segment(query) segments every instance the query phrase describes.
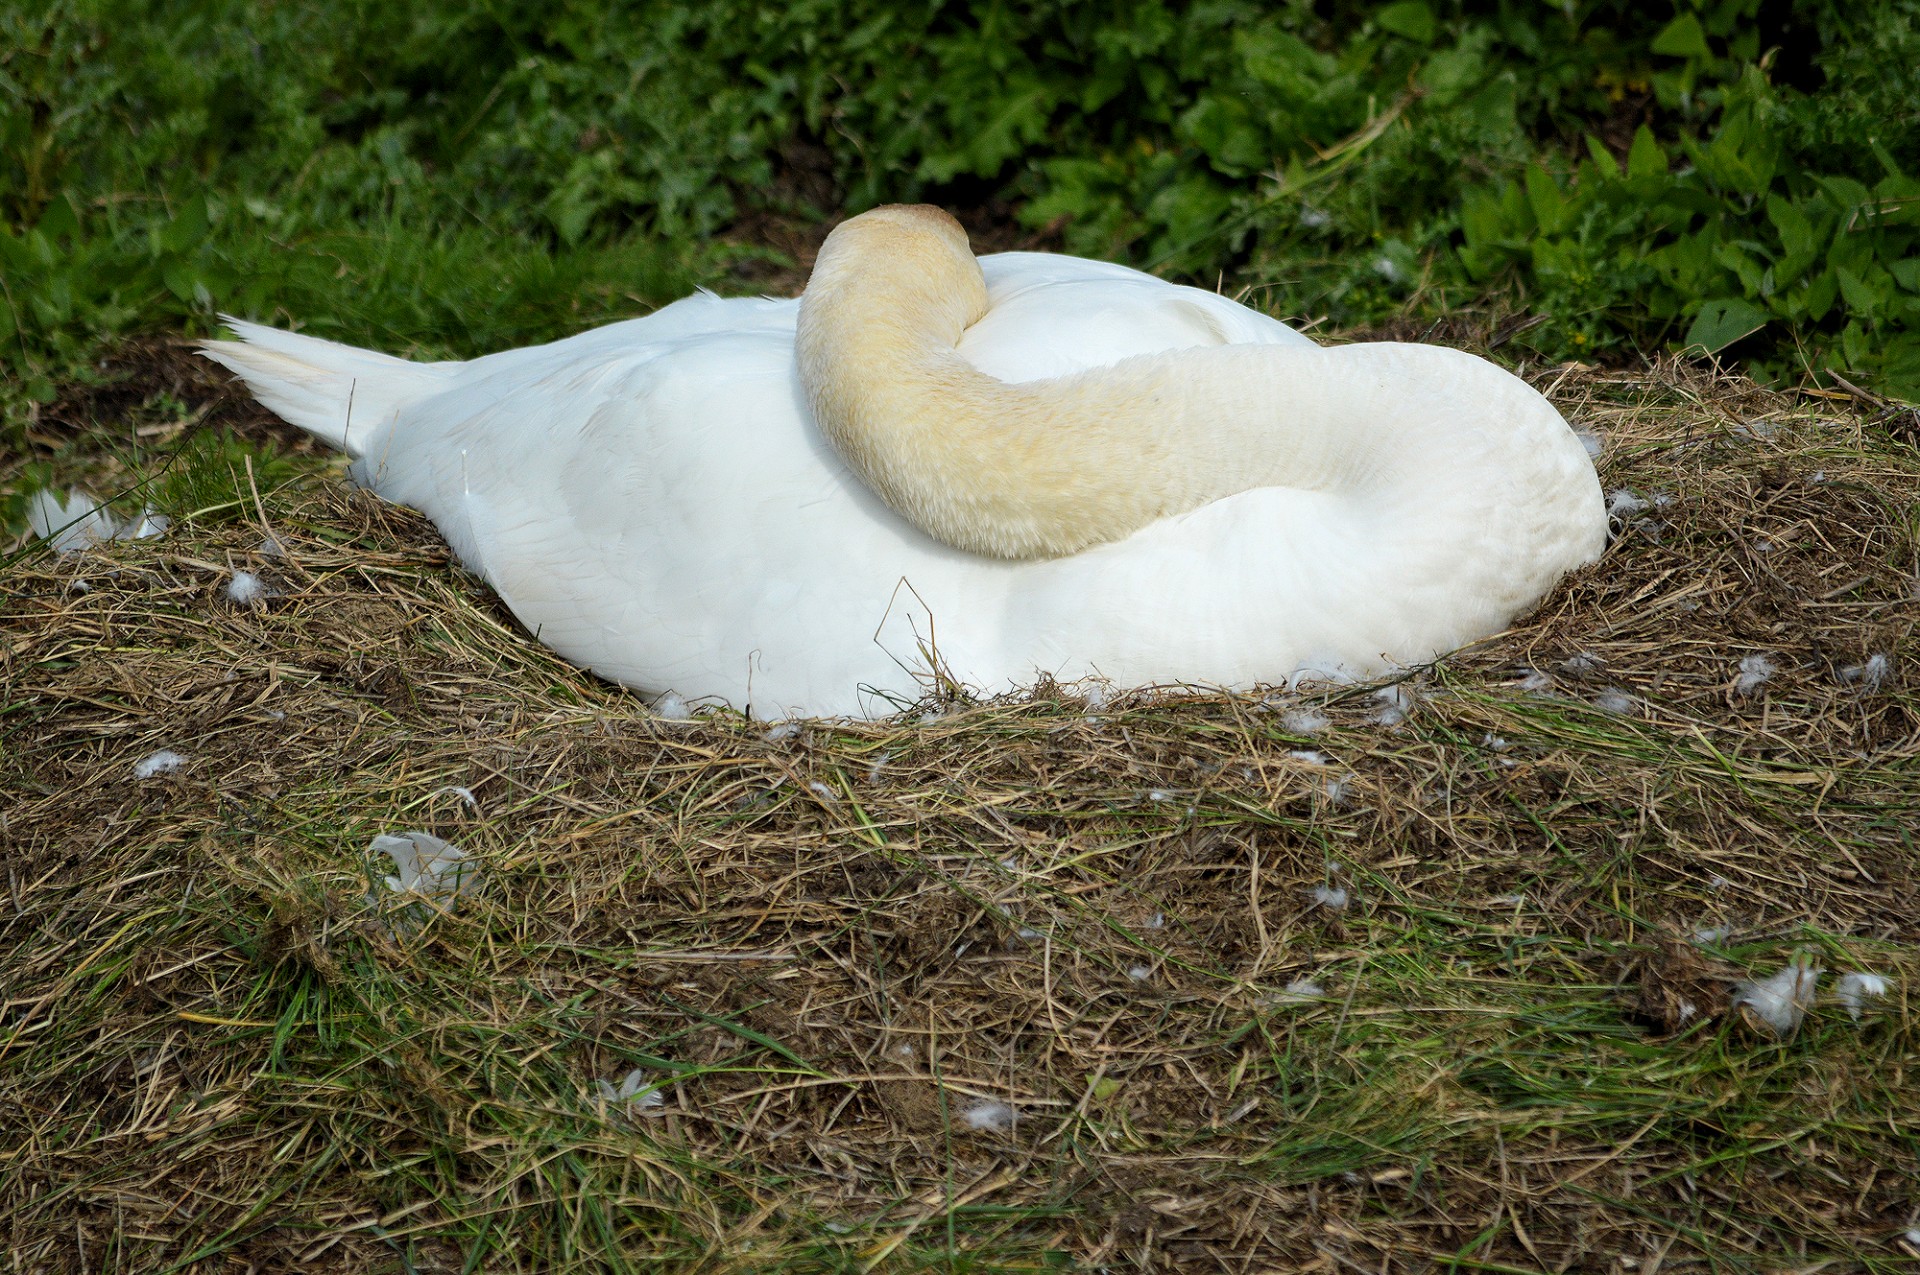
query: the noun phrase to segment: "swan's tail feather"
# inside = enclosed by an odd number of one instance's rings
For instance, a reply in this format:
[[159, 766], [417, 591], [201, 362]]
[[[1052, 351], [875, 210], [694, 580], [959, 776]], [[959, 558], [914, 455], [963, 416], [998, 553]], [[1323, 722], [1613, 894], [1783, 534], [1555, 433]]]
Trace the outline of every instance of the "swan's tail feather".
[[238, 376], [261, 403], [283, 419], [356, 458], [365, 455], [386, 432], [399, 409], [440, 389], [452, 365], [419, 363], [224, 316], [223, 320], [241, 339], [237, 341], [212, 340], [201, 343], [201, 353]]

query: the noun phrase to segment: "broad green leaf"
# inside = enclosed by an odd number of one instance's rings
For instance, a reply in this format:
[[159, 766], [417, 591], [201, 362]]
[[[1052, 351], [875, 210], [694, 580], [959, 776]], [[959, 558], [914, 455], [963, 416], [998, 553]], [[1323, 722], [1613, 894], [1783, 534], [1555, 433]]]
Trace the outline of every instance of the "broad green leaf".
[[1888, 299], [1884, 284], [1878, 284], [1868, 276], [1862, 276], [1844, 267], [1835, 270], [1840, 292], [1850, 312], [1869, 321], [1876, 317]]
[[35, 255], [26, 241], [9, 233], [4, 226], [0, 224], [0, 267], [10, 277], [16, 278], [30, 274], [36, 263]]
[[1707, 280], [1716, 273], [1713, 269], [1716, 241], [1710, 228], [1677, 240], [1661, 252], [1661, 258], [1670, 266], [1672, 282], [1684, 292], [1693, 293], [1703, 290]]
[[48, 203], [37, 224], [37, 230], [51, 241], [72, 240], [78, 236], [80, 227], [79, 218], [69, 195], [63, 192], [54, 196]]
[[195, 285], [197, 281], [191, 266], [182, 260], [172, 259], [163, 263], [161, 267], [162, 280], [169, 291], [180, 301], [192, 303], [195, 299]]
[[1760, 292], [1763, 268], [1739, 243], [1723, 242], [1716, 245], [1713, 252], [1713, 259], [1740, 279], [1742, 287], [1750, 293]]
[[1667, 25], [1652, 41], [1651, 48], [1656, 53], [1685, 58], [1708, 57], [1710, 52], [1706, 40], [1706, 34], [1698, 19], [1692, 13], [1683, 13]]
[[32, 261], [42, 270], [50, 271], [54, 268], [56, 256], [53, 244], [48, 237], [36, 229], [29, 232], [25, 238], [25, 243]]
[[1548, 234], [1558, 233], [1567, 222], [1568, 200], [1553, 177], [1537, 166], [1528, 167], [1524, 175], [1527, 197], [1541, 232]]
[[187, 253], [205, 238], [210, 225], [207, 201], [204, 194], [196, 194], [179, 205], [161, 235], [161, 247], [175, 253]]
[[1507, 229], [1502, 218], [1500, 201], [1497, 196], [1478, 188], [1469, 188], [1463, 195], [1460, 213], [1462, 234], [1467, 243], [1476, 247], [1490, 244], [1501, 238]]
[[1814, 278], [1806, 287], [1805, 312], [1809, 322], [1819, 322], [1829, 313], [1838, 297], [1838, 284], [1833, 270], [1829, 269]]
[[1235, 48], [1248, 74], [1288, 102], [1306, 101], [1335, 71], [1335, 62], [1290, 33], [1260, 29], [1235, 39]]
[[1764, 327], [1770, 316], [1766, 311], [1741, 298], [1727, 298], [1705, 302], [1681, 343], [1683, 348], [1698, 348], [1709, 354], [1716, 353]]
[[1419, 82], [1436, 106], [1449, 106], [1488, 80], [1488, 68], [1483, 49], [1464, 44], [1458, 47], [1438, 51], [1432, 54], [1419, 75]]
[[1879, 198], [1871, 201], [1863, 211], [1863, 220], [1875, 226], [1907, 226], [1920, 225], [1920, 198], [1910, 196], [1901, 198]]
[[1629, 152], [1627, 168], [1628, 176], [1633, 178], [1663, 176], [1669, 171], [1667, 157], [1649, 128], [1643, 125], [1636, 130]]
[[1399, 3], [1390, 4], [1376, 13], [1375, 21], [1382, 28], [1422, 44], [1431, 44], [1437, 31], [1433, 12], [1423, 0], [1403, 0]]
[[1776, 195], [1769, 194], [1766, 203], [1768, 217], [1780, 235], [1783, 248], [1789, 256], [1806, 255], [1809, 261], [1818, 250], [1812, 223], [1801, 210], [1792, 203]]
[[1920, 404], [1920, 334], [1911, 334], [1892, 342], [1882, 351], [1880, 376], [1877, 382], [1882, 392], [1910, 403]]
[[1608, 148], [1594, 134], [1588, 133], [1585, 139], [1589, 154], [1600, 175], [1607, 179], [1615, 179], [1619, 177], [1621, 170], [1618, 162]]
[[1857, 319], [1848, 322], [1841, 332], [1841, 349], [1848, 366], [1857, 369], [1867, 364], [1873, 357], [1872, 341], [1864, 326]]
[[1182, 131], [1221, 171], [1242, 175], [1265, 167], [1273, 158], [1264, 129], [1255, 118], [1251, 107], [1242, 97], [1213, 94], [1203, 98], [1181, 118]]

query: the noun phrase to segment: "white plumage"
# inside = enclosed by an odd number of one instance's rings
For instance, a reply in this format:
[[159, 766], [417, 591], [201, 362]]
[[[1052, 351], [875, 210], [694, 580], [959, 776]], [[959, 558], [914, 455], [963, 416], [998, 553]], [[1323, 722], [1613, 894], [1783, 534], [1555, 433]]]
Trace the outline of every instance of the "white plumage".
[[163, 534], [170, 524], [169, 519], [147, 507], [125, 522], [114, 517], [104, 504], [78, 489], [71, 489], [63, 499], [48, 488], [34, 493], [28, 504], [28, 522], [35, 534], [50, 541], [57, 552], [67, 554], [83, 551], [97, 544], [115, 540], [145, 539]]
[[1750, 696], [1776, 672], [1776, 667], [1771, 659], [1762, 653], [1742, 657], [1739, 663], [1734, 689], [1736, 695]]
[[137, 779], [144, 780], [177, 771], [186, 764], [187, 758], [172, 750], [162, 749], [147, 756], [135, 765], [134, 772]]
[[271, 593], [268, 587], [256, 574], [246, 571], [236, 571], [231, 575], [225, 590], [227, 598], [237, 606], [248, 607], [265, 600]]
[[[1053, 378], [1143, 355], [1217, 345], [1264, 346], [1288, 411], [1273, 429], [1364, 480], [1257, 487], [1149, 525], [1124, 539], [1061, 558], [1008, 562], [938, 544], [892, 511], [852, 475], [814, 425], [795, 363], [796, 302], [692, 296], [651, 315], [553, 343], [458, 363], [420, 364], [233, 320], [242, 342], [209, 342], [207, 354], [239, 375], [271, 410], [356, 457], [355, 478], [385, 497], [421, 509], [539, 640], [599, 674], [645, 690], [727, 702], [762, 717], [888, 713], [946, 679], [992, 694], [1050, 675], [1065, 683], [1096, 676], [1122, 686], [1178, 681], [1241, 688], [1307, 671], [1358, 676], [1425, 659], [1497, 630], [1605, 543], [1605, 504], [1585, 450], [1556, 412], [1522, 381], [1479, 359], [1434, 347], [1381, 344], [1323, 349], [1281, 324], [1222, 298], [1107, 264], [1035, 253], [983, 258], [989, 308], [957, 346], [966, 363], [1007, 383]], [[1153, 403], [1139, 403], [1140, 454], [1105, 457], [1111, 467], [1150, 464], [1156, 417]], [[1232, 385], [1215, 392], [1221, 416], [1233, 413]], [[1018, 463], [1011, 455], [980, 455], [980, 467]]]
[[1882, 976], [1864, 972], [1852, 972], [1844, 975], [1837, 980], [1834, 989], [1834, 997], [1844, 1006], [1855, 1023], [1861, 1020], [1863, 1008], [1867, 1001], [1886, 996], [1889, 990], [1889, 982]]
[[1823, 971], [1807, 957], [1797, 955], [1779, 972], [1765, 979], [1742, 982], [1736, 986], [1732, 1005], [1750, 1027], [1757, 1031], [1763, 1028], [1778, 1039], [1785, 1040], [1795, 1034], [1813, 1000], [1819, 977]]

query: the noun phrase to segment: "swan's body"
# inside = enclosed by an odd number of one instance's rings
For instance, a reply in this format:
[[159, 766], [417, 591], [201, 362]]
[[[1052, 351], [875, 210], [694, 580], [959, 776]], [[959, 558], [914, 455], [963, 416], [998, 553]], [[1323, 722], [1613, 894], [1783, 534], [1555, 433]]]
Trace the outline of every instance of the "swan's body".
[[[986, 310], [957, 343], [966, 367], [1018, 386], [1153, 354], [1146, 402], [1103, 387], [1099, 412], [1125, 414], [1085, 449], [1045, 452], [1045, 463], [1094, 468], [1093, 497], [1043, 515], [1015, 552], [1060, 552], [1057, 523], [1095, 526], [1094, 540], [1125, 536], [1069, 556], [1015, 562], [952, 549], [914, 528], [855, 477], [814, 423], [796, 364], [796, 302], [692, 296], [650, 315], [553, 343], [458, 363], [418, 364], [244, 323], [233, 324], [245, 343], [210, 342], [207, 353], [240, 375], [268, 408], [356, 457], [355, 478], [384, 497], [422, 509], [539, 640], [599, 674], [647, 690], [717, 698], [760, 715], [880, 713], [922, 694], [933, 670], [988, 693], [1052, 676], [1245, 687], [1308, 670], [1359, 675], [1429, 657], [1497, 630], [1603, 547], [1606, 520], [1599, 485], [1580, 442], [1539, 394], [1490, 363], [1437, 347], [1384, 344], [1326, 348], [1223, 298], [1101, 263], [1033, 253], [983, 258]], [[1020, 423], [991, 451], [972, 437], [919, 487], [967, 487], [952, 504], [989, 539], [1005, 505], [980, 515], [977, 478], [1016, 468], [1045, 419]], [[1174, 472], [1167, 506], [1188, 509], [1125, 534], [1101, 523], [1101, 504], [1119, 476]], [[1210, 419], [1219, 429], [1199, 460], [1222, 499], [1181, 487]], [[1214, 361], [1203, 386], [1182, 377], [1177, 349]], [[1285, 420], [1248, 423], [1249, 407], [1278, 402]], [[913, 452], [895, 447], [888, 464], [913, 468]], [[860, 323], [850, 320], [835, 339], [859, 341]], [[1157, 429], [1175, 411], [1185, 435]]]

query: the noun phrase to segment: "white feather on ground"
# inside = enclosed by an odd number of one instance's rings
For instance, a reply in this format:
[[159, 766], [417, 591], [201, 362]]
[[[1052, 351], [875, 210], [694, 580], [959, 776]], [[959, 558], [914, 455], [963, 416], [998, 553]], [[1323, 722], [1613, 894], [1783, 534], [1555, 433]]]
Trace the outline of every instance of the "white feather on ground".
[[979, 1101], [964, 1108], [960, 1114], [969, 1130], [984, 1132], [1010, 1132], [1017, 1122], [1018, 1116], [1014, 1109], [1006, 1103], [995, 1101]]
[[1325, 998], [1326, 993], [1324, 987], [1306, 976], [1291, 981], [1281, 993], [1273, 998], [1273, 1003], [1277, 1005], [1286, 1005], [1308, 1003]]
[[113, 538], [117, 540], [130, 540], [156, 537], [164, 533], [170, 526], [170, 519], [146, 506], [138, 515], [118, 525]]
[[397, 836], [382, 834], [373, 839], [371, 849], [374, 854], [387, 854], [396, 866], [397, 874], [384, 878], [388, 887], [395, 892], [418, 894], [437, 903], [449, 903], [459, 895], [470, 893], [479, 883], [479, 865], [456, 845], [422, 831], [410, 830]]
[[270, 596], [270, 590], [257, 574], [245, 571], [235, 571], [229, 581], [225, 591], [227, 599], [238, 606], [248, 607]]
[[163, 749], [150, 754], [135, 765], [134, 772], [136, 779], [145, 780], [180, 769], [186, 762], [188, 758], [171, 750]]
[[1757, 1030], [1763, 1028], [1778, 1040], [1787, 1040], [1797, 1031], [1813, 1001], [1821, 969], [1806, 958], [1797, 956], [1780, 971], [1767, 979], [1740, 983], [1735, 990], [1733, 1005], [1750, 1028]]
[[35, 493], [28, 503], [27, 514], [30, 527], [37, 536], [50, 541], [57, 552], [64, 554], [77, 552], [113, 538], [116, 527], [115, 521], [98, 502], [76, 489], [70, 490], [64, 500], [48, 488]]
[[626, 1073], [617, 1083], [597, 1078], [594, 1083], [597, 1098], [609, 1108], [623, 1108], [623, 1114], [655, 1115], [663, 1114], [660, 1110], [664, 1105], [664, 1096], [658, 1087], [650, 1086], [645, 1069], [635, 1068]]
[[1396, 683], [1382, 688], [1374, 692], [1372, 697], [1379, 706], [1372, 712], [1371, 719], [1375, 724], [1392, 727], [1403, 723], [1417, 702], [1416, 693], [1408, 686]]
[[1085, 713], [1096, 714], [1102, 712], [1109, 707], [1117, 696], [1115, 688], [1109, 683], [1089, 681], [1082, 683], [1077, 689], [1082, 699]]
[[1776, 668], [1771, 659], [1762, 653], [1744, 656], [1739, 662], [1738, 673], [1734, 688], [1736, 695], [1750, 696], [1775, 673]]
[[1619, 688], [1612, 686], [1594, 698], [1594, 706], [1604, 711], [1619, 715], [1630, 715], [1634, 710], [1636, 702], [1634, 698]]
[[1610, 518], [1623, 519], [1646, 511], [1652, 507], [1650, 502], [1628, 489], [1620, 488], [1609, 492], [1607, 498], [1607, 513]]
[[1860, 1021], [1866, 1001], [1884, 997], [1889, 989], [1889, 983], [1883, 976], [1869, 973], [1857, 972], [1847, 974], [1838, 979], [1833, 990], [1834, 998], [1844, 1007], [1855, 1022]]
[[29, 500], [27, 512], [29, 525], [37, 536], [50, 541], [56, 551], [64, 555], [83, 551], [103, 542], [147, 538], [162, 534], [170, 524], [167, 518], [148, 507], [124, 523], [114, 517], [103, 504], [79, 489], [70, 489], [64, 499], [49, 489], [41, 489]]
[[1340, 886], [1322, 885], [1315, 888], [1310, 894], [1315, 905], [1336, 911], [1343, 910], [1349, 905], [1350, 899], [1348, 891]]
[[1330, 719], [1323, 713], [1311, 709], [1299, 708], [1286, 711], [1281, 720], [1282, 729], [1293, 735], [1312, 735], [1324, 730], [1330, 723]]
[[1841, 668], [1839, 676], [1842, 682], [1855, 686], [1864, 691], [1877, 691], [1885, 684], [1891, 675], [1893, 668], [1891, 657], [1884, 653], [1875, 653], [1862, 663]]

